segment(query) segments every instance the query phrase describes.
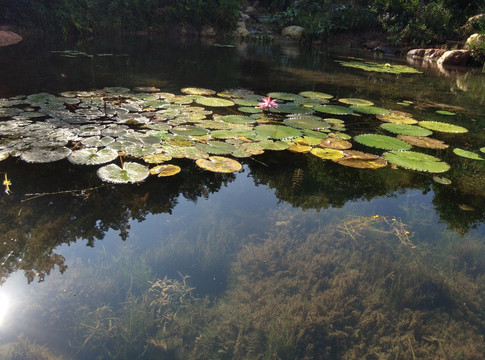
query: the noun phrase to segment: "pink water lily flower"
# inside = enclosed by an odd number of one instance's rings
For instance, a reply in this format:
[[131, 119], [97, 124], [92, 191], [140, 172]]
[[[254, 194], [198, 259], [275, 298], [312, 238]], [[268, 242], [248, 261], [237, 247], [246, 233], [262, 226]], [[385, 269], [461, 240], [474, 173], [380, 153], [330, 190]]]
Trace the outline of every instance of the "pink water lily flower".
[[258, 107], [264, 110], [271, 108], [277, 108], [278, 106], [278, 105], [274, 99], [270, 99], [272, 98], [268, 96], [263, 98], [262, 97], [262, 102], [258, 103]]

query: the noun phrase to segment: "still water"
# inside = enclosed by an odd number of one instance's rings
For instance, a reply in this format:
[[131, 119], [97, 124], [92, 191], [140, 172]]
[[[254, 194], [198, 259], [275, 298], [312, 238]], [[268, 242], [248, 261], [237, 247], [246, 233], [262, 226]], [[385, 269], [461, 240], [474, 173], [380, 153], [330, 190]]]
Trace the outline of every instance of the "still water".
[[[377, 57], [363, 52], [303, 51], [292, 45], [242, 44], [230, 47], [192, 42], [168, 43], [144, 37], [107, 42], [64, 43], [28, 42], [0, 49], [0, 97], [120, 87], [153, 86], [179, 95], [182, 87], [193, 86], [223, 91], [229, 89], [247, 89], [256, 93], [316, 91], [332, 94], [335, 98], [361, 98], [373, 101], [377, 106], [410, 112], [417, 120], [451, 121], [435, 110], [454, 110], [452, 123], [469, 129], [467, 134], [436, 134], [451, 147], [428, 152], [450, 164], [450, 170], [433, 179], [433, 174], [388, 166], [375, 170], [350, 168], [306, 154], [272, 150], [250, 158], [238, 159], [244, 166], [238, 173], [220, 174], [202, 170], [189, 160], [177, 160], [183, 172], [168, 178], [150, 177], [141, 184], [114, 185], [101, 182], [93, 168], [73, 165], [67, 159], [47, 164], [28, 164], [12, 156], [1, 162], [0, 171], [10, 179], [12, 193], [0, 195], [0, 276], [0, 358], [13, 359], [484, 359], [485, 355], [485, 162], [457, 156], [450, 149], [459, 147], [479, 154], [485, 143], [485, 76], [477, 70], [418, 67], [423, 74], [384, 74], [343, 67], [334, 60], [364, 57], [381, 63], [405, 64], [405, 59]], [[347, 128], [351, 136], [377, 130], [374, 118], [364, 116]], [[63, 50], [76, 50], [99, 56], [60, 56]]]

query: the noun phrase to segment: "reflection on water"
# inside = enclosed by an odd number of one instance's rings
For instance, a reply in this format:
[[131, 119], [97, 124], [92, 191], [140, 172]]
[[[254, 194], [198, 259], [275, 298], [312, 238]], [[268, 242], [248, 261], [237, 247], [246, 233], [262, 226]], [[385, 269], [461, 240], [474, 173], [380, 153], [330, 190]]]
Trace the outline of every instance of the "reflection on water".
[[[226, 175], [208, 173], [181, 159], [183, 173], [168, 179], [150, 178], [140, 185], [102, 185], [93, 169], [77, 167], [66, 161], [47, 165], [24, 164], [11, 158], [3, 161], [1, 170], [13, 180], [12, 195], [0, 197], [1, 301], [8, 301], [0, 330], [0, 358], [49, 359], [137, 358], [152, 359], [386, 359], [482, 359], [485, 355], [485, 242], [484, 162], [453, 158], [448, 152], [444, 160], [453, 165], [447, 174], [453, 185], [437, 184], [429, 174], [386, 168], [374, 171], [350, 169], [306, 155], [274, 152], [243, 161], [243, 172]], [[13, 71], [2, 73], [0, 97], [46, 91], [54, 93], [110, 86], [160, 86], [170, 92], [189, 85], [221, 89], [243, 86], [259, 92], [316, 90], [328, 92], [340, 97], [362, 97], [378, 101], [379, 105], [422, 99], [464, 108], [456, 121], [472, 130], [467, 139], [450, 140], [484, 147], [483, 96], [477, 81], [482, 75], [469, 75], [471, 93], [455, 89], [456, 80], [428, 74], [412, 77], [376, 75], [338, 68], [333, 59], [322, 54], [288, 51], [278, 47], [250, 45], [236, 48], [217, 48], [183, 44], [162, 46], [146, 39], [124, 44], [77, 44], [90, 53], [126, 54], [130, 56], [66, 59], [50, 52], [61, 48], [26, 46], [27, 52], [39, 51], [36, 64], [7, 48], [0, 56], [0, 65]], [[435, 112], [424, 108], [416, 110], [421, 117], [437, 118]], [[28, 69], [39, 74], [33, 79]], [[6, 61], [15, 55], [19, 61]]]

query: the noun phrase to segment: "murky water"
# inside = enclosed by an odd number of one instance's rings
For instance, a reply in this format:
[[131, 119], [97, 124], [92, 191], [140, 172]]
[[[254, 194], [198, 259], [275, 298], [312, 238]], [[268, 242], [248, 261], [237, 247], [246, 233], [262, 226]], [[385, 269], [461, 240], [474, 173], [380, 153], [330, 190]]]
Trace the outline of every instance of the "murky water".
[[[467, 135], [438, 135], [452, 148], [430, 151], [450, 164], [450, 171], [439, 175], [452, 180], [451, 185], [440, 184], [431, 174], [387, 167], [375, 170], [349, 168], [305, 154], [273, 152], [241, 160], [244, 169], [234, 174], [216, 174], [201, 170], [188, 160], [179, 160], [183, 173], [164, 179], [153, 177], [138, 185], [108, 185], [97, 178], [95, 168], [76, 166], [65, 160], [48, 164], [28, 164], [11, 157], [1, 162], [0, 170], [12, 181], [11, 194], [0, 196], [0, 246], [2, 286], [0, 290], [0, 359], [484, 359], [485, 355], [485, 161], [462, 158], [450, 151], [454, 146], [475, 151], [485, 146], [485, 78], [480, 72], [423, 68], [423, 75], [389, 75], [341, 67], [335, 60], [351, 56], [395, 64], [406, 63], [400, 58], [377, 58], [365, 53], [306, 52], [293, 46], [253, 44], [222, 47], [190, 42], [169, 43], [138, 37], [123, 41], [69, 44], [23, 43], [0, 50], [0, 98], [46, 92], [99, 89], [108, 86], [154, 86], [174, 94], [187, 85], [220, 90], [239, 88], [250, 89], [257, 93], [319, 91], [341, 98], [362, 98], [374, 101], [377, 106], [409, 111], [420, 120], [443, 120], [435, 110], [455, 108], [454, 124], [468, 128]], [[348, 128], [351, 136], [376, 129], [365, 117]], [[52, 51], [69, 49], [106, 56], [66, 58]], [[397, 104], [404, 101], [413, 101], [412, 107]]]

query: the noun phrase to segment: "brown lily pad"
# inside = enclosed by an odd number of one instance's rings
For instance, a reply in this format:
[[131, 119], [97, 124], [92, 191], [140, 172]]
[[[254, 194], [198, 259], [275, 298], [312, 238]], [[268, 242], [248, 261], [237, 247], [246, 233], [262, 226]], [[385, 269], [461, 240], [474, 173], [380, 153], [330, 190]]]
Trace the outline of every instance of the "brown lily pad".
[[353, 146], [352, 145], [351, 143], [345, 140], [337, 138], [328, 137], [328, 138], [322, 140], [320, 144], [321, 147], [335, 149], [342, 150], [349, 149]]
[[396, 137], [404, 141], [413, 146], [414, 146], [433, 149], [445, 149], [449, 147], [450, 146], [446, 144], [442, 141], [437, 139], [422, 136], [399, 135]]

